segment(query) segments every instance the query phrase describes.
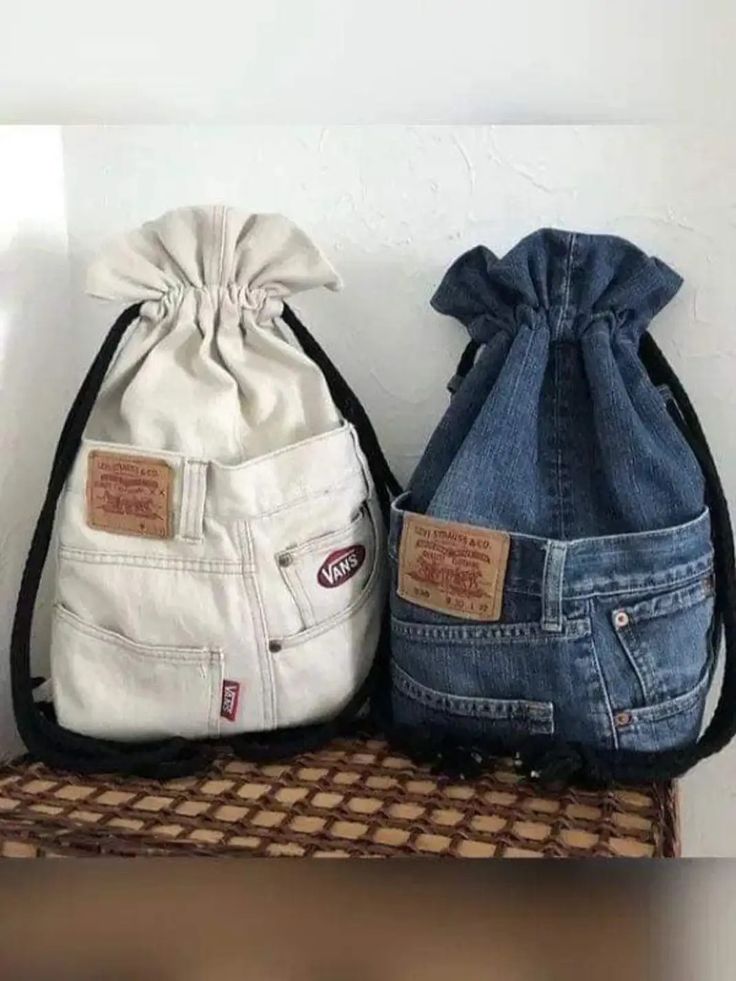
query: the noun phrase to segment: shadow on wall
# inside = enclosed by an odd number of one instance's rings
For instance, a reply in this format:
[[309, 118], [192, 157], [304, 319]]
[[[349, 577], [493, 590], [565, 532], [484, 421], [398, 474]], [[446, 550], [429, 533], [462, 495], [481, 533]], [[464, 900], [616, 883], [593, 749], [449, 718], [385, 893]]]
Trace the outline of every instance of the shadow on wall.
[[[0, 759], [9, 757], [23, 750], [13, 720], [10, 686], [9, 645], [18, 587], [25, 559], [46, 486], [57, 438], [80, 378], [73, 335], [70, 330], [69, 265], [64, 241], [18, 235], [0, 256], [0, 452], [0, 674]], [[47, 663], [52, 578], [46, 569], [36, 609], [33, 644], [35, 672], [44, 673]]]
[[436, 425], [450, 403], [446, 385], [469, 338], [461, 323], [436, 313], [429, 302], [446, 269], [441, 265], [432, 265], [409, 249], [386, 256], [345, 250], [330, 255], [344, 281], [344, 289], [336, 294], [318, 290], [296, 296], [292, 303], [362, 401], [400, 483], [407, 483]]

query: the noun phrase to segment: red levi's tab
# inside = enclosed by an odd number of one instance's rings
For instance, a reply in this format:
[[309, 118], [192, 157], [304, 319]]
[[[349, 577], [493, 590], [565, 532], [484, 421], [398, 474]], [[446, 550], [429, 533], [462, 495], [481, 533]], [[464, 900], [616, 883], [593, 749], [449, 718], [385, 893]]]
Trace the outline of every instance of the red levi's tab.
[[229, 721], [236, 721], [240, 690], [240, 684], [234, 681], [224, 680], [222, 685], [221, 716]]
[[318, 583], [325, 588], [334, 588], [344, 583], [357, 573], [365, 561], [366, 553], [365, 547], [359, 543], [337, 550], [329, 554], [317, 572]]

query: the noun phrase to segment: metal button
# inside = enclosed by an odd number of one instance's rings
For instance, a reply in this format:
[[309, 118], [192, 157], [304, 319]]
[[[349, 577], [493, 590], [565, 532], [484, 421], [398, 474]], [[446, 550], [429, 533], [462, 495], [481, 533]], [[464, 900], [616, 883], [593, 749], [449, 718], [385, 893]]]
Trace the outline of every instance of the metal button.
[[282, 645], [279, 641], [275, 640], [270, 640], [268, 646], [268, 648], [271, 653], [277, 653], [282, 650]]
[[292, 555], [285, 553], [278, 556], [278, 563], [280, 567], [287, 567], [291, 565], [293, 561]]
[[629, 624], [630, 620], [629, 616], [624, 610], [620, 610], [615, 612], [613, 619], [614, 623], [617, 628], [624, 628]]
[[626, 711], [623, 711], [616, 714], [614, 718], [615, 723], [618, 728], [622, 728], [628, 726], [632, 720], [632, 716], [630, 712]]

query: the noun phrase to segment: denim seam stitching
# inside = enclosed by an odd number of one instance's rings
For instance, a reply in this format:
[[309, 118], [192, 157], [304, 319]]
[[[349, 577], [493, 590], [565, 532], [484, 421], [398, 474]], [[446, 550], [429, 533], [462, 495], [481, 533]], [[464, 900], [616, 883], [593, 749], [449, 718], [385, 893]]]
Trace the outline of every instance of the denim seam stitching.
[[[645, 703], [655, 696], [653, 693], [656, 688], [656, 680], [650, 677], [651, 672], [643, 672], [631, 648], [624, 637], [624, 630], [616, 630], [614, 625], [613, 630], [618, 646], [622, 650], [629, 665], [633, 671], [637, 679], [639, 686], [642, 699]], [[612, 613], [608, 619], [612, 619], [613, 615]]]
[[[348, 486], [352, 485], [354, 478], [359, 477], [365, 486], [365, 476], [360, 466], [340, 475], [339, 483], [332, 481], [329, 486], [300, 495], [269, 510], [258, 510], [249, 516], [249, 520], [271, 517], [289, 509], [328, 496], [332, 495]], [[223, 511], [215, 509], [208, 509], [204, 513], [215, 518], [223, 516]], [[242, 521], [243, 515], [234, 509], [230, 509], [229, 514], [235, 513]]]
[[551, 632], [560, 633], [563, 621], [562, 598], [564, 586], [564, 572], [567, 548], [563, 543], [555, 542], [550, 542], [546, 551], [541, 589], [542, 607], [542, 628]]
[[[560, 531], [560, 538], [565, 538], [565, 506], [563, 473], [564, 469], [562, 448], [563, 444], [560, 429], [561, 408], [560, 399], [561, 387], [560, 383], [561, 361], [559, 349], [555, 346], [553, 353], [554, 359], [555, 384], [554, 393], [554, 419], [556, 450], [555, 456], [557, 485], [557, 509], [558, 520], [557, 524]], [[562, 329], [563, 320], [567, 314], [569, 303], [573, 262], [576, 240], [576, 236], [574, 232], [570, 238], [566, 263], [562, 302], [559, 316], [555, 328], [554, 342], [559, 341]]]
[[713, 568], [712, 565], [681, 579], [664, 581], [658, 580], [651, 580], [646, 583], [621, 589], [617, 588], [609, 591], [594, 591], [583, 594], [566, 594], [565, 599], [590, 599], [596, 597], [611, 597], [635, 595], [639, 593], [660, 589], [673, 590], [686, 587], [690, 584], [698, 581]]
[[126, 566], [136, 568], [149, 568], [164, 571], [185, 571], [211, 575], [240, 575], [243, 570], [243, 563], [228, 560], [198, 559], [182, 557], [160, 557], [126, 553], [110, 552], [101, 552], [60, 545], [58, 551], [60, 558], [73, 562], [92, 564]]
[[368, 513], [372, 532], [373, 554], [370, 573], [359, 596], [343, 610], [316, 624], [295, 634], [277, 637], [284, 650], [293, 648], [335, 628], [350, 619], [359, 612], [372, 596], [376, 585], [380, 581], [381, 564], [379, 544], [379, 534], [375, 516], [369, 508]]
[[263, 708], [265, 728], [269, 728], [277, 722], [277, 696], [273, 668], [269, 655], [268, 646], [269, 635], [267, 618], [259, 584], [260, 580], [251, 531], [247, 521], [241, 521], [236, 525], [243, 561], [242, 576], [243, 590], [249, 609], [254, 605], [258, 614], [254, 618], [256, 659], [258, 663], [260, 676], [261, 701]]
[[[626, 610], [634, 627], [637, 623], [646, 623], [664, 616], [687, 610], [713, 597], [715, 591], [703, 581], [703, 577], [699, 576], [692, 579], [692, 585], [685, 585], [680, 588], [672, 590], [651, 599], [631, 604]], [[665, 607], [666, 600], [672, 600], [675, 593], [684, 594], [670, 605]], [[665, 608], [658, 608], [657, 601], [665, 601], [661, 606]], [[645, 607], [644, 616], [640, 615], [641, 607]], [[646, 608], [650, 608], [652, 612], [647, 612]]]
[[614, 720], [614, 714], [608, 689], [598, 653], [594, 632], [592, 632], [590, 640], [591, 642], [591, 651], [602, 692], [609, 723], [609, 734], [612, 740], [614, 749], [619, 750], [619, 741], [617, 729]]
[[[397, 664], [393, 664], [392, 682], [401, 693], [437, 711], [443, 711], [466, 718], [487, 719], [493, 721], [531, 723], [536, 726], [538, 732], [550, 734], [554, 731], [554, 703], [544, 700], [538, 700], [458, 695], [430, 688], [415, 680]], [[508, 711], [494, 716], [492, 713], [485, 714], [480, 711], [483, 704], [492, 704], [498, 707], [505, 706]], [[524, 709], [514, 717], [512, 706]], [[469, 711], [463, 711], [460, 706], [466, 704]], [[437, 705], [443, 701], [445, 705]]]
[[416, 641], [429, 640], [438, 640], [450, 644], [487, 643], [522, 643], [535, 642], [546, 643], [581, 639], [590, 635], [592, 629], [590, 617], [585, 617], [563, 622], [562, 631], [551, 637], [545, 633], [538, 622], [519, 624], [486, 625], [475, 627], [451, 624], [416, 624], [393, 617], [392, 626], [395, 633], [407, 639]]
[[172, 645], [160, 645], [135, 642], [121, 633], [97, 626], [77, 616], [61, 604], [56, 604], [54, 608], [58, 619], [77, 632], [131, 654], [136, 657], [176, 664], [190, 664], [195, 666], [205, 660], [211, 662], [223, 653], [220, 648], [203, 646], [199, 647], [188, 647]]
[[703, 692], [708, 687], [709, 679], [707, 672], [691, 690], [662, 702], [628, 709], [632, 716], [632, 727], [640, 723], [657, 723], [687, 711], [697, 704]]
[[[563, 591], [562, 597], [563, 603], [592, 599], [599, 597], [623, 597], [660, 589], [674, 589], [684, 587], [691, 583], [697, 581], [713, 569], [712, 564], [682, 579], [664, 581], [651, 579], [644, 583], [606, 591], [596, 590], [580, 593]], [[504, 588], [505, 592], [537, 598], [541, 597], [542, 591], [538, 584], [519, 581], [511, 582], [507, 580]]]

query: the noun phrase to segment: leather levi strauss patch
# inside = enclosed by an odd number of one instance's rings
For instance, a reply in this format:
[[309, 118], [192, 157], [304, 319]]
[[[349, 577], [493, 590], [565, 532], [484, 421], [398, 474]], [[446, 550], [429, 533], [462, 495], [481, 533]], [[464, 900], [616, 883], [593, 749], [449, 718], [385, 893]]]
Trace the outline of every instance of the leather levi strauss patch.
[[172, 469], [165, 461], [144, 457], [94, 450], [89, 453], [86, 491], [88, 524], [92, 527], [113, 533], [162, 539], [171, 537], [170, 507]]
[[510, 541], [508, 534], [471, 525], [447, 521], [408, 513], [404, 518], [399, 556], [398, 595], [416, 605], [464, 619], [496, 622], [500, 617]]

